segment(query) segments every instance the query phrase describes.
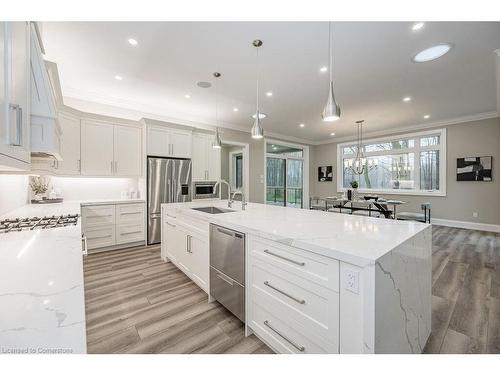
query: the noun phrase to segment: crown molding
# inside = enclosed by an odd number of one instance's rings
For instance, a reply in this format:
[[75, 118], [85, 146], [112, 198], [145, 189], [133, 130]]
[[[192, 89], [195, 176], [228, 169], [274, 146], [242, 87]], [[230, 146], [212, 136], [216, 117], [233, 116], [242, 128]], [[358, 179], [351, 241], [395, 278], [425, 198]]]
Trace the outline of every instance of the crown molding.
[[[500, 113], [496, 111], [491, 111], [468, 116], [461, 117], [438, 121], [430, 123], [422, 123], [408, 126], [382, 130], [373, 132], [363, 132], [363, 138], [371, 138], [399, 133], [412, 132], [416, 130], [432, 129], [433, 128], [447, 126], [456, 125], [468, 122], [476, 121], [500, 117]], [[315, 142], [312, 144], [316, 145], [333, 144], [354, 140], [357, 138], [354, 133], [353, 135]]]

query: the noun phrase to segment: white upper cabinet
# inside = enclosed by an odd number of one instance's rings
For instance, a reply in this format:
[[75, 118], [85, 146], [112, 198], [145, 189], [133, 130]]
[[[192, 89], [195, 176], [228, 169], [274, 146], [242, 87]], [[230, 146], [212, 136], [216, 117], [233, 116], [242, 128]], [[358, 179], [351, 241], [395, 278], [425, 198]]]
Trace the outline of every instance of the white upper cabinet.
[[111, 124], [100, 123], [94, 121], [82, 120], [81, 125], [81, 163], [82, 175], [97, 176], [109, 176], [113, 175], [114, 169], [114, 126]]
[[141, 143], [141, 129], [134, 127], [116, 125], [114, 128], [114, 176], [140, 176], [141, 174], [142, 147]]
[[29, 120], [30, 82], [29, 77], [30, 41], [29, 24], [25, 22], [0, 22], [0, 55], [1, 59], [0, 66], [0, 88], [1, 92], [0, 101], [1, 108], [0, 113], [0, 169], [8, 169], [29, 170], [30, 154], [30, 135]]
[[216, 181], [220, 179], [220, 149], [213, 149], [212, 144], [213, 136], [207, 134], [195, 133], [193, 136], [192, 149], [193, 147], [192, 162], [192, 179], [195, 181], [203, 180]]
[[150, 156], [171, 157], [186, 158], [191, 158], [191, 141], [192, 133], [190, 130], [186, 130], [174, 128], [170, 128], [165, 126], [148, 126], [147, 137], [148, 137], [147, 146], [147, 154]]
[[57, 168], [55, 173], [65, 175], [80, 175], [81, 171], [81, 155], [80, 142], [81, 138], [80, 131], [80, 120], [79, 118], [61, 113], [59, 116], [59, 123], [62, 129], [61, 148], [61, 155], [62, 161], [57, 162]]

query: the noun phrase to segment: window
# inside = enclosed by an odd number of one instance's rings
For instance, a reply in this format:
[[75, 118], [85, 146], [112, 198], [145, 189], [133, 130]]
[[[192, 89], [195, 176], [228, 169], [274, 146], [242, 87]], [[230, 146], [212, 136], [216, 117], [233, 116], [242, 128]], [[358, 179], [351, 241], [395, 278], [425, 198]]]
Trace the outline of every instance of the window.
[[235, 191], [241, 191], [243, 188], [243, 171], [244, 167], [243, 162], [243, 153], [238, 150], [229, 152], [230, 164], [229, 162], [230, 172], [229, 181], [232, 189]]
[[356, 145], [351, 143], [339, 144], [337, 148], [338, 156], [338, 191], [349, 189], [351, 181], [358, 181], [360, 191], [402, 194], [445, 195], [445, 177], [446, 133], [444, 129], [404, 135], [397, 138], [388, 138], [373, 140], [364, 140], [363, 150], [368, 166], [361, 175], [356, 174], [351, 167], [354, 163], [356, 152]]

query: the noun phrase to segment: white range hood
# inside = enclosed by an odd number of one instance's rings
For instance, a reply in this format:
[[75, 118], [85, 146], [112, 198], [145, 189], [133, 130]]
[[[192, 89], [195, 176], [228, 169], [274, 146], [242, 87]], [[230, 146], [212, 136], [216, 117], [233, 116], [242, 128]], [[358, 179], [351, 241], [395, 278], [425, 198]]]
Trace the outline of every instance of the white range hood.
[[50, 79], [46, 63], [43, 57], [44, 50], [40, 32], [36, 23], [32, 21], [31, 28], [30, 67], [31, 83], [31, 152], [34, 157], [54, 158], [61, 161], [61, 141], [62, 131], [57, 118], [57, 104], [52, 80]]

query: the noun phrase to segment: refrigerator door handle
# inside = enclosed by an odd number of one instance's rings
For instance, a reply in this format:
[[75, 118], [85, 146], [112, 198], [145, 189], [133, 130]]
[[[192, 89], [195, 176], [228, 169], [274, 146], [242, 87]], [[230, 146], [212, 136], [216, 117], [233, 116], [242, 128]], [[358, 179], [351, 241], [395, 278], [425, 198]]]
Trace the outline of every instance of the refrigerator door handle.
[[161, 216], [161, 214], [157, 213], [151, 213], [150, 216], [151, 219], [160, 218]]

